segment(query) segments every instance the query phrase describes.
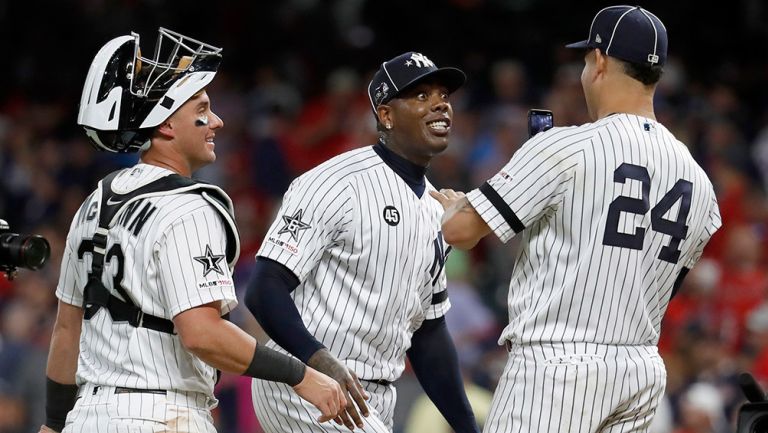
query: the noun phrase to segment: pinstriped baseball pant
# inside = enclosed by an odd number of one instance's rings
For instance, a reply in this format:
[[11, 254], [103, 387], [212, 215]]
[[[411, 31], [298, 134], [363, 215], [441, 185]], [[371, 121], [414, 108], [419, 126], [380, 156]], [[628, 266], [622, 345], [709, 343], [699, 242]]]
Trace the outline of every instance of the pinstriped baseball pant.
[[647, 432], [666, 387], [666, 370], [656, 346], [620, 346], [585, 343], [548, 343], [530, 345], [512, 346], [509, 359], [493, 397], [492, 407], [483, 433], [524, 433], [533, 432], [608, 433]]
[[[285, 432], [302, 433], [349, 433], [349, 429], [343, 425], [339, 426], [333, 421], [326, 422], [321, 424], [316, 421], [321, 415], [320, 411], [297, 395], [288, 385], [280, 383], [254, 379], [252, 383], [252, 398], [256, 414], [265, 432], [270, 433], [281, 433]], [[391, 433], [393, 426], [393, 417], [396, 399], [396, 388], [391, 385], [387, 386], [365, 381], [360, 381], [370, 398], [367, 402], [370, 414], [368, 417], [361, 417], [364, 423], [363, 432], [368, 433]], [[355, 426], [356, 433], [361, 430]]]
[[210, 410], [216, 406], [217, 400], [201, 393], [168, 391], [166, 395], [147, 393], [115, 393], [115, 387], [86, 384], [80, 387], [75, 405], [68, 415], [63, 433], [158, 433], [162, 432], [175, 433], [215, 433]]

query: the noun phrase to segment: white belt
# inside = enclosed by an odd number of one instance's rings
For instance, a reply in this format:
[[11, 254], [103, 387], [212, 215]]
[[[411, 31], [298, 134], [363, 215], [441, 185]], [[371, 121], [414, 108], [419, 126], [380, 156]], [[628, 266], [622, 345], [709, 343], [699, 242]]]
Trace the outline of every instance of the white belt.
[[160, 399], [165, 399], [165, 402], [179, 406], [190, 407], [209, 410], [215, 408], [218, 404], [218, 400], [211, 396], [199, 392], [133, 388], [102, 385], [95, 385], [90, 382], [80, 386], [78, 392], [78, 397], [83, 399], [83, 404], [90, 404], [105, 403], [117, 395], [126, 394], [143, 394], [156, 397]]

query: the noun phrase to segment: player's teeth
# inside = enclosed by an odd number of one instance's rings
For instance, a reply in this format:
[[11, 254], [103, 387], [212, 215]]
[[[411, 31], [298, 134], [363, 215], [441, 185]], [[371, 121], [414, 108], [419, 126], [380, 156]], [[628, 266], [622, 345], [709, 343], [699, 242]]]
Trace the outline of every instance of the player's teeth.
[[445, 121], [440, 120], [438, 121], [434, 121], [429, 123], [429, 127], [433, 129], [440, 130], [446, 130], [448, 126], [447, 122]]

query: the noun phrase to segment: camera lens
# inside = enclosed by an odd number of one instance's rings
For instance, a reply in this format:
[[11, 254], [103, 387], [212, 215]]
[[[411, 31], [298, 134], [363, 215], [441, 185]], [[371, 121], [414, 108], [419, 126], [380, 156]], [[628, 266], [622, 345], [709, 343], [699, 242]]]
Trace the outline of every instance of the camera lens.
[[22, 235], [11, 233], [0, 234], [0, 263], [7, 265], [35, 270], [40, 269], [44, 264], [50, 255], [50, 247], [46, 239], [38, 235]]

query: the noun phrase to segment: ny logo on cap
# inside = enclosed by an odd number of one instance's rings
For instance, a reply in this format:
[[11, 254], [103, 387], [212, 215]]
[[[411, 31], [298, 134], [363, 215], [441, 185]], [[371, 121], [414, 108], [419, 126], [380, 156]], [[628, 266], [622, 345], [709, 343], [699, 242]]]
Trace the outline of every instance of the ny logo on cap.
[[[410, 59], [414, 61], [418, 67], [435, 67], [435, 64], [429, 59], [421, 53], [411, 53]], [[412, 64], [410, 60], [407, 60], [405, 64], [409, 66]]]

